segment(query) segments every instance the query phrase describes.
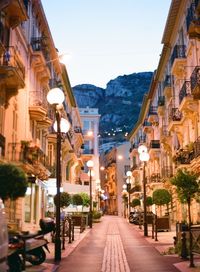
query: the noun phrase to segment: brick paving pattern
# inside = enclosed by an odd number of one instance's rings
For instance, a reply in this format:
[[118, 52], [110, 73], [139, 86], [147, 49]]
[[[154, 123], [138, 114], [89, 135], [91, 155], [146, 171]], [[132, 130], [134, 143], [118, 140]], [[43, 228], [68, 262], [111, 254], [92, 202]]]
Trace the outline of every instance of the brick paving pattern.
[[108, 229], [106, 243], [104, 251], [103, 261], [102, 268], [101, 272], [114, 272], [112, 271], [119, 272], [130, 272], [130, 270], [126, 257], [118, 228], [114, 223], [110, 224]]

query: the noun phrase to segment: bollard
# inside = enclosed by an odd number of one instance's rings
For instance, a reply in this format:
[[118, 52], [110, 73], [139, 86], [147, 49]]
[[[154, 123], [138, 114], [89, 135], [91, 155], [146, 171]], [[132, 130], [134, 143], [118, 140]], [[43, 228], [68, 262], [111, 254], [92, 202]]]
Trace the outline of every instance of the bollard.
[[189, 233], [190, 247], [190, 263], [189, 267], [195, 267], [194, 262], [194, 258], [193, 253], [192, 249], [193, 251], [193, 240], [191, 227], [191, 225], [189, 229]]
[[69, 243], [72, 243], [71, 234], [72, 229], [71, 228], [71, 220], [72, 222], [71, 218], [68, 217], [69, 229], [68, 231], [69, 235]]
[[65, 250], [65, 218], [62, 222], [62, 250]]
[[187, 259], [188, 254], [186, 242], [186, 232], [182, 232], [181, 235], [181, 258], [183, 259]]
[[155, 241], [158, 241], [157, 236], [157, 215], [155, 215]]

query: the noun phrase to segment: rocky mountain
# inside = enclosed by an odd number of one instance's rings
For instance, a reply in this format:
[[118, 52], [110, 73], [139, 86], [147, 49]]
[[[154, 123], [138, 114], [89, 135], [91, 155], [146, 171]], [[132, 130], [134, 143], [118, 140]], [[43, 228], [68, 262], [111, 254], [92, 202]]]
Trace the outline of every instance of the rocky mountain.
[[73, 91], [78, 105], [80, 107], [91, 107], [98, 108], [101, 115], [100, 122], [100, 144], [112, 141], [112, 140], [120, 142], [125, 140], [125, 134], [131, 130], [137, 121], [143, 97], [143, 96], [148, 90], [151, 80], [153, 73], [151, 72], [142, 72], [140, 73], [135, 73], [128, 75], [119, 76], [115, 79], [111, 80], [107, 83], [106, 89], [100, 88], [90, 84], [77, 85], [73, 87]]

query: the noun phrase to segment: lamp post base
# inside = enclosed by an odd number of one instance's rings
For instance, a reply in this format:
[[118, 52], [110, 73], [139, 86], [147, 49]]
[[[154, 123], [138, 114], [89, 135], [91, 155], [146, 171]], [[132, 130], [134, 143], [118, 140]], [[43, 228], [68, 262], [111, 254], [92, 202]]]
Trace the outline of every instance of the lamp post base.
[[144, 236], [148, 237], [148, 227], [146, 222], [144, 222]]
[[57, 262], [61, 261], [61, 239], [59, 238], [55, 238], [55, 262]]

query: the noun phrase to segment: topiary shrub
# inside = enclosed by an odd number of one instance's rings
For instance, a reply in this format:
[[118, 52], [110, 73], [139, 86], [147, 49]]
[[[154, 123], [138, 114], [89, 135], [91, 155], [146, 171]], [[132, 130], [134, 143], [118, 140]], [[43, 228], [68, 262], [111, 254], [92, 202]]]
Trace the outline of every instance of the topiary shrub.
[[13, 164], [0, 164], [0, 196], [4, 202], [6, 199], [10, 199], [15, 200], [20, 197], [24, 197], [28, 186], [28, 180], [25, 172], [19, 167]]
[[[71, 203], [71, 197], [69, 193], [65, 192], [61, 192], [60, 195], [60, 207], [68, 207]], [[55, 195], [54, 198], [54, 204], [57, 205], [57, 195]]]
[[83, 205], [83, 199], [80, 194], [76, 194], [72, 195], [72, 204], [77, 206], [82, 205]]
[[133, 199], [131, 203], [131, 207], [134, 207], [142, 205], [141, 204], [140, 199], [136, 198], [134, 199]]

